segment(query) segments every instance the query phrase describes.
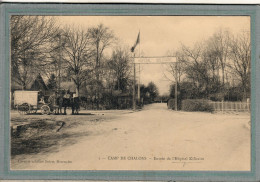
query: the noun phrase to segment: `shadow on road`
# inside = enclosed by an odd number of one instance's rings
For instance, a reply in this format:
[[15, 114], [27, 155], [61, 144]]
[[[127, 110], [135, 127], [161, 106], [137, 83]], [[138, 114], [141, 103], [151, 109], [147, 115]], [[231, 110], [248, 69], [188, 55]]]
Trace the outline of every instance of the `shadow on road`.
[[74, 116], [81, 115], [96, 115], [92, 113], [77, 113], [79, 114], [74, 114]]
[[[51, 122], [47, 120], [38, 120], [37, 122], [33, 122], [29, 124], [24, 125], [20, 128], [17, 128], [13, 134], [12, 132], [11, 145], [11, 156], [13, 157], [17, 155], [24, 154], [32, 154], [52, 152], [58, 152], [60, 146], [64, 146], [71, 145], [76, 143], [78, 137], [87, 136], [90, 134], [86, 131], [82, 132], [68, 132], [68, 130], [64, 130], [62, 127], [67, 124], [63, 121]], [[68, 125], [72, 128], [74, 126]]]
[[58, 152], [59, 150], [59, 146], [63, 146], [62, 147], [70, 145], [75, 144], [77, 140], [76, 138], [79, 137], [86, 136], [89, 134], [86, 132], [82, 133], [75, 133], [71, 134], [67, 133], [47, 135], [31, 138], [21, 139], [17, 138], [12, 139], [11, 144], [11, 154], [13, 158], [15, 155], [26, 154], [49, 153], [47, 152]]

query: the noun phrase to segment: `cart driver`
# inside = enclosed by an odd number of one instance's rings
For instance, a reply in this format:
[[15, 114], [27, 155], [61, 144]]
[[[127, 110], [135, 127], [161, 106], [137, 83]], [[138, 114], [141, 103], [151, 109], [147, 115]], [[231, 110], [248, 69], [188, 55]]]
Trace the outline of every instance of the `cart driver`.
[[40, 99], [39, 103], [45, 104], [44, 97], [45, 96], [41, 96]]
[[45, 104], [44, 97], [44, 96], [41, 90], [38, 92], [38, 102], [42, 104]]

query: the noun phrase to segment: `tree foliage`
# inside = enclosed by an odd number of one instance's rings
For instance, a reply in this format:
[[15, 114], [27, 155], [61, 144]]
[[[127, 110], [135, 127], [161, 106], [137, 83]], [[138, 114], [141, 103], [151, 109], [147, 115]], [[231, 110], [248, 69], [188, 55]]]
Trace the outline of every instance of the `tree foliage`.
[[128, 82], [130, 78], [130, 72], [131, 74], [130, 65], [130, 57], [129, 52], [125, 49], [121, 47], [118, 47], [113, 50], [111, 58], [108, 63], [108, 65], [109, 69], [113, 70], [114, 76], [116, 79], [115, 89], [120, 90], [125, 92], [127, 88]]
[[57, 89], [57, 83], [55, 74], [51, 74], [51, 75], [48, 81], [47, 85], [48, 89], [53, 90]]
[[90, 42], [93, 47], [94, 61], [95, 83], [95, 89], [97, 101], [97, 108], [99, 108], [100, 96], [102, 95], [101, 91], [102, 85], [102, 78], [103, 80], [105, 66], [104, 61], [106, 60], [104, 57], [104, 52], [107, 48], [113, 44], [115, 37], [113, 32], [107, 27], [102, 24], [99, 24], [98, 26], [92, 27], [88, 29], [88, 33]]
[[159, 94], [159, 92], [157, 86], [152, 82], [150, 82], [147, 87], [147, 90], [150, 96], [151, 101], [155, 101], [154, 100]]
[[91, 64], [92, 66], [91, 59], [93, 55], [93, 49], [91, 46], [89, 33], [82, 31], [84, 30], [77, 29], [79, 30], [71, 29], [66, 29], [63, 36], [64, 36], [65, 47], [64, 48], [64, 56], [63, 58], [66, 64], [67, 72], [69, 77], [72, 79], [76, 86], [76, 91], [78, 95], [81, 84], [86, 81], [88, 78], [90, 70]]
[[229, 65], [229, 67], [234, 75], [238, 77], [240, 79], [243, 92], [243, 97], [245, 98], [250, 90], [250, 75], [251, 71], [250, 67], [251, 63], [251, 50], [250, 37], [249, 33], [245, 32], [236, 37], [234, 37], [230, 43], [230, 52], [229, 57], [231, 61]]
[[37, 74], [42, 71], [42, 67], [45, 63], [46, 56], [50, 51], [49, 46], [53, 39], [53, 38], [57, 31], [57, 29], [54, 23], [53, 19], [43, 16], [18, 16], [14, 15], [16, 16], [11, 16], [10, 30], [11, 34], [11, 73], [12, 81], [20, 85], [25, 89], [27, 85], [31, 80], [35, 74]]
[[[220, 29], [211, 36], [207, 40], [197, 43], [192, 47], [182, 45], [178, 51], [178, 56], [176, 55], [181, 65], [180, 67], [172, 65], [168, 65], [168, 71], [172, 74], [173, 82], [176, 82], [176, 76], [181, 91], [185, 98], [203, 98], [217, 100], [221, 100], [229, 98], [226, 94], [232, 95], [231, 90], [232, 92], [231, 86], [239, 87], [243, 94], [244, 99], [249, 96], [250, 90], [250, 66], [251, 56], [250, 37], [248, 33], [242, 33], [235, 36], [230, 34], [230, 32], [225, 30]], [[236, 85], [232, 85], [233, 80], [237, 80], [240, 82]], [[173, 90], [169, 90], [171, 95], [174, 91]]]

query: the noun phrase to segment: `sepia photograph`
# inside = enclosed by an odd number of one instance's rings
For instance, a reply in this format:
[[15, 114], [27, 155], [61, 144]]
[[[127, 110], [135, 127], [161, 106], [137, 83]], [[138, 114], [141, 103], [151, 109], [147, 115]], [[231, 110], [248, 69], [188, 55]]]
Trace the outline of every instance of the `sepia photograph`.
[[251, 29], [250, 16], [57, 16], [11, 15], [9, 21], [10, 41], [10, 170], [89, 170], [192, 171], [251, 171]]

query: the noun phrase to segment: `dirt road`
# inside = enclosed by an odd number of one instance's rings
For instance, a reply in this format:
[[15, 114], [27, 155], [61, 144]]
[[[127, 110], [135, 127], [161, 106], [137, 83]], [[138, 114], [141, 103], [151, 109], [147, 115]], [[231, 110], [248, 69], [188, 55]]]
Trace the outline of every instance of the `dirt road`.
[[168, 110], [165, 104], [158, 103], [146, 106], [143, 110], [132, 113], [125, 113], [114, 119], [92, 125], [84, 125], [75, 127], [73, 132], [87, 132], [90, 134], [78, 138], [77, 143], [67, 146], [59, 146], [58, 152], [41, 153], [34, 155], [30, 155], [16, 156], [13, 160], [12, 169], [49, 170], [154, 170], [230, 170], [234, 171], [243, 170], [250, 170], [250, 131], [249, 122], [250, 118], [249, 114], [216, 114], [197, 112], [185, 112]]

